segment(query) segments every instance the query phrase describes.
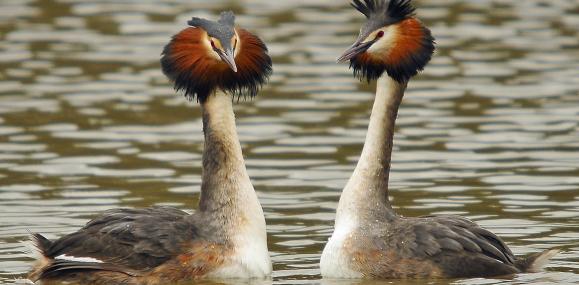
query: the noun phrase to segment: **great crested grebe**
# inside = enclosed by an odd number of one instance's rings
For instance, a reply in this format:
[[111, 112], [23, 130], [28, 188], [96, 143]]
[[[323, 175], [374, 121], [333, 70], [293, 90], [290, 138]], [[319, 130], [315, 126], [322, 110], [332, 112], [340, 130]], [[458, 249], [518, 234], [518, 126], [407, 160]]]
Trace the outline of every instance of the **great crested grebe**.
[[166, 207], [156, 207], [144, 209], [116, 209], [107, 211], [78, 231], [51, 242], [38, 233], [32, 236], [41, 256], [30, 275], [30, 280], [48, 283], [55, 281], [73, 281], [82, 284], [166, 284], [195, 279], [260, 278], [270, 275], [272, 267], [268, 252], [264, 214], [246, 170], [236, 129], [232, 103], [234, 97], [242, 95], [255, 96], [272, 72], [272, 63], [266, 46], [259, 38], [245, 30], [235, 26], [235, 15], [231, 12], [223, 12], [217, 22], [196, 18], [188, 22], [190, 26], [174, 36], [164, 49], [161, 61], [163, 71], [174, 83], [175, 89], [184, 91], [185, 95], [200, 102], [202, 109], [205, 140], [201, 193], [199, 209], [191, 215], [177, 209]]
[[349, 60], [356, 76], [369, 81], [378, 79], [376, 95], [365, 143], [357, 167], [343, 191], [338, 205], [334, 232], [324, 249], [320, 263], [322, 275], [327, 278], [438, 278], [498, 276], [539, 270], [559, 251], [554, 249], [524, 257], [516, 257], [502, 240], [494, 234], [463, 217], [457, 216], [402, 217], [394, 212], [388, 198], [388, 185], [395, 121], [409, 79], [421, 71], [430, 60], [434, 50], [434, 40], [429, 30], [414, 15], [415, 10], [410, 0], [354, 0], [352, 6], [368, 18], [354, 44], [337, 61], [342, 62]]

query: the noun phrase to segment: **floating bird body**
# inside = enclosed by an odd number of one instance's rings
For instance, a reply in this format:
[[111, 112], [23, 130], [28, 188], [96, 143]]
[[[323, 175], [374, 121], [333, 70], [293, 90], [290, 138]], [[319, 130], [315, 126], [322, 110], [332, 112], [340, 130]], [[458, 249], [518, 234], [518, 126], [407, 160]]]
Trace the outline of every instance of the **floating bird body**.
[[429, 30], [414, 16], [414, 9], [409, 0], [354, 0], [352, 5], [368, 18], [354, 44], [338, 60], [348, 61], [356, 76], [367, 81], [377, 80], [377, 89], [365, 143], [358, 163], [342, 194], [338, 205], [334, 231], [323, 251], [320, 264], [322, 275], [327, 278], [362, 278], [385, 279], [482, 277], [508, 275], [516, 273], [538, 271], [558, 250], [551, 250], [521, 258], [515, 256], [499, 237], [466, 218], [454, 215], [418, 217], [404, 217], [394, 212], [388, 197], [388, 185], [396, 117], [409, 80], [425, 67], [434, 52], [434, 40]]
[[236, 130], [232, 102], [235, 96], [255, 96], [271, 73], [271, 61], [265, 45], [259, 38], [234, 24], [235, 16], [230, 12], [223, 12], [218, 22], [195, 18], [188, 22], [191, 26], [178, 33], [164, 49], [161, 61], [164, 73], [173, 81], [177, 90], [182, 90], [188, 98], [199, 100], [202, 109], [205, 144], [203, 156], [203, 171], [199, 209], [192, 214], [171, 207], [155, 207], [143, 209], [118, 209], [110, 210], [91, 221], [78, 231], [51, 242], [38, 233], [32, 236], [40, 253], [40, 257], [29, 278], [47, 285], [52, 282], [71, 281], [81, 284], [148, 284], [166, 284], [197, 279], [260, 278], [270, 275], [272, 268], [268, 252], [265, 221], [262, 209], [246, 170], [242, 153]]

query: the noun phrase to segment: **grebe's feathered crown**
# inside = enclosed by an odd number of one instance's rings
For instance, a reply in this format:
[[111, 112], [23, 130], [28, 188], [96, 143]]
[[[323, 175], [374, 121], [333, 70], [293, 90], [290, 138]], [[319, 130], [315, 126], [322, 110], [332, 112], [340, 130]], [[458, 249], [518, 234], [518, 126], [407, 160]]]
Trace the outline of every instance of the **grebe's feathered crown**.
[[188, 25], [195, 27], [199, 27], [205, 30], [209, 36], [219, 39], [224, 46], [225, 49], [227, 45], [231, 45], [229, 40], [235, 36], [235, 17], [234, 13], [230, 11], [220, 13], [220, 18], [217, 22], [201, 18], [195, 17], [188, 21]]
[[203, 102], [218, 89], [231, 94], [235, 97], [254, 97], [272, 73], [272, 62], [265, 44], [256, 36], [241, 28], [235, 26], [235, 15], [230, 11], [221, 13], [219, 21], [215, 21], [194, 17], [188, 23], [191, 27], [187, 28], [176, 34], [163, 50], [161, 61], [164, 74], [173, 82], [176, 90], [183, 90], [186, 97]]

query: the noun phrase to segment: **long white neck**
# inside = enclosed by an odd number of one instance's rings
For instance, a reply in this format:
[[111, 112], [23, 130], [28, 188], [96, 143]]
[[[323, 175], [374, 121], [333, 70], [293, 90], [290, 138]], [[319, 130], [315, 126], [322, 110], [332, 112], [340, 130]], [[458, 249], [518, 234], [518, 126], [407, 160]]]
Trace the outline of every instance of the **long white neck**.
[[399, 107], [407, 84], [397, 82], [384, 74], [378, 81], [376, 94], [364, 147], [356, 168], [342, 193], [337, 210], [336, 227], [341, 224], [373, 219], [378, 216], [382, 218], [395, 216], [388, 199], [388, 184], [395, 123]]
[[203, 172], [199, 210], [205, 212], [213, 214], [216, 219], [222, 219], [223, 223], [234, 224], [240, 221], [255, 223], [266, 228], [262, 209], [255, 192], [246, 169], [240, 143], [237, 134], [231, 97], [221, 92], [217, 92], [208, 97], [202, 105], [205, 142], [203, 157]]
[[237, 134], [231, 97], [219, 91], [211, 95], [202, 103], [205, 144], [203, 156], [203, 172], [199, 210], [206, 218], [205, 222], [213, 225], [213, 237], [231, 244], [233, 250], [227, 261], [225, 266], [211, 273], [216, 278], [239, 278], [262, 277], [269, 275], [272, 270], [267, 244], [266, 226], [263, 211], [246, 170], [241, 147]]

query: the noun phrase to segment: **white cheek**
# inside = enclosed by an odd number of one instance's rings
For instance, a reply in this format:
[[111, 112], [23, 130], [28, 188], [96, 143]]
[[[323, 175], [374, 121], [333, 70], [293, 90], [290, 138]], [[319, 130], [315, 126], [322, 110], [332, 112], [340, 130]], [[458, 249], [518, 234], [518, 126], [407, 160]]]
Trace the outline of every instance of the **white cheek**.
[[207, 39], [206, 38], [203, 42], [204, 45], [206, 49], [208, 54], [213, 58], [217, 60], [221, 60], [221, 59], [218, 53], [214, 51], [209, 40]]
[[235, 34], [236, 32], [237, 45], [235, 47], [234, 53], [234, 57], [237, 57], [241, 49], [241, 41], [239, 36], [236, 30]]
[[383, 55], [387, 53], [393, 48], [395, 43], [395, 39], [397, 35], [397, 31], [395, 27], [396, 26], [390, 26], [383, 30], [385, 35], [381, 38], [371, 46], [370, 47], [367, 51], [369, 54]]

